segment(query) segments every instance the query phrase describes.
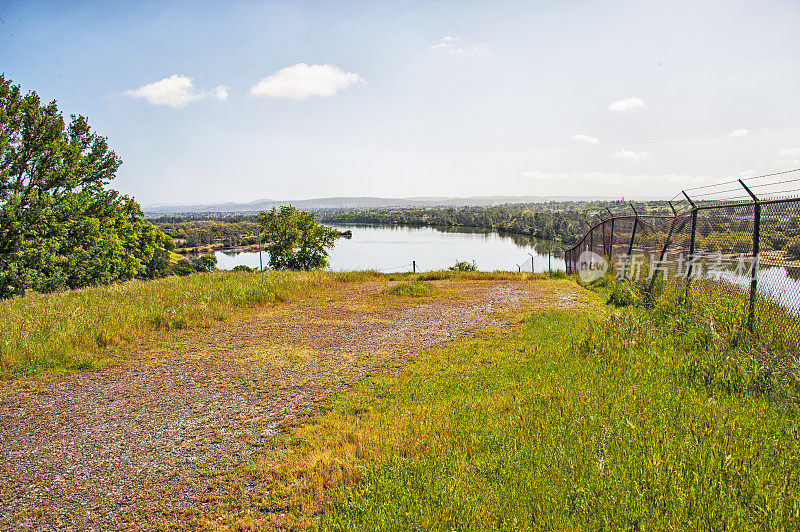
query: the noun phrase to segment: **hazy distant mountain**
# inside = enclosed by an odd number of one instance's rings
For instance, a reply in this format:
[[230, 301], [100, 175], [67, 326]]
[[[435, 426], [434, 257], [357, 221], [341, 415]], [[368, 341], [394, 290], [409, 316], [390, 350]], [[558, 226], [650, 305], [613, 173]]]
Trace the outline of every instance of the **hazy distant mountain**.
[[477, 206], [492, 206], [510, 203], [538, 203], [552, 201], [572, 201], [615, 200], [619, 198], [595, 197], [569, 197], [517, 196], [481, 196], [468, 198], [436, 197], [385, 198], [373, 197], [337, 197], [300, 200], [283, 200], [261, 199], [246, 203], [226, 203], [202, 205], [181, 205], [155, 204], [142, 207], [145, 212], [151, 214], [200, 213], [250, 213], [290, 204], [302, 210], [359, 209], [398, 207]]

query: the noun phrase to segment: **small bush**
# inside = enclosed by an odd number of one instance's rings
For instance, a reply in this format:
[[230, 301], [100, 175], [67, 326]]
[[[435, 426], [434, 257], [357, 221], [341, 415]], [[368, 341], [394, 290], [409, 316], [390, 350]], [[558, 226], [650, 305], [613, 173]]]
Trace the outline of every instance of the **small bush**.
[[477, 267], [474, 259], [471, 263], [466, 261], [457, 261], [454, 266], [447, 268], [451, 271], [460, 271], [464, 272], [473, 271], [477, 271]]
[[620, 283], [615, 286], [607, 302], [616, 306], [617, 307], [622, 307], [633, 306], [635, 299], [634, 294], [629, 286]]
[[388, 295], [404, 297], [428, 297], [436, 295], [439, 293], [436, 288], [429, 284], [421, 282], [404, 282], [391, 287], [385, 290], [384, 293]]
[[251, 268], [245, 265], [237, 265], [231, 270], [235, 272], [241, 271], [246, 272], [252, 272], [256, 271], [255, 268]]

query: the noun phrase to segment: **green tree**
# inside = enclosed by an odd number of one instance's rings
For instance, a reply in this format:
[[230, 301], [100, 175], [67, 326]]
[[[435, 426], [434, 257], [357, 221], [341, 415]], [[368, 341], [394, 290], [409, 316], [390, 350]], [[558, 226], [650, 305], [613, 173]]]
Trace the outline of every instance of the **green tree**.
[[796, 236], [789, 242], [786, 249], [788, 258], [792, 260], [800, 260], [800, 236]]
[[279, 209], [274, 208], [268, 212], [264, 211], [259, 214], [260, 227], [267, 245], [270, 268], [277, 269], [307, 270], [323, 268], [327, 265], [327, 248], [332, 247], [335, 243], [338, 233], [334, 228], [317, 224], [314, 214], [298, 210], [291, 206], [284, 206]]
[[197, 272], [197, 271], [190, 261], [184, 258], [177, 261], [177, 263], [172, 266], [171, 271], [176, 275], [182, 276], [186, 276]]
[[113, 179], [122, 161], [108, 147], [107, 140], [91, 131], [86, 118], [73, 115], [68, 125], [54, 102], [44, 105], [34, 91], [23, 96], [19, 87], [0, 74], [0, 298], [24, 293], [26, 289], [48, 291], [121, 281], [137, 277], [159, 276], [164, 270], [156, 264], [148, 268], [155, 255], [169, 246], [171, 239], [143, 219], [142, 211], [134, 200], [104, 187]]
[[191, 262], [195, 269], [199, 272], [211, 272], [216, 269], [217, 259], [215, 255], [211, 254], [204, 254], [197, 257], [192, 258]]

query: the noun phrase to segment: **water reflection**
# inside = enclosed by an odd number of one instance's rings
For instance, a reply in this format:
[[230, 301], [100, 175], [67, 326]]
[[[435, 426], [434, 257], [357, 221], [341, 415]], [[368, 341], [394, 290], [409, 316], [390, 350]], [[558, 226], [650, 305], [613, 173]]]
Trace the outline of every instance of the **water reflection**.
[[[565, 265], [560, 246], [551, 242], [541, 241], [522, 235], [501, 234], [466, 228], [438, 227], [413, 227], [397, 225], [360, 225], [334, 225], [339, 231], [352, 230], [352, 239], [339, 239], [330, 253], [330, 268], [334, 270], [351, 270], [374, 269], [388, 272], [397, 271], [410, 271], [412, 261], [416, 261], [417, 271], [426, 271], [446, 268], [461, 260], [470, 262], [474, 261], [480, 271], [518, 271], [518, 263], [524, 271], [534, 271], [565, 270]], [[255, 252], [216, 252], [219, 269], [231, 269], [240, 264], [255, 268], [259, 267], [259, 254]], [[262, 259], [264, 265], [268, 264], [268, 256], [264, 252]], [[548, 251], [553, 254], [548, 258]]]

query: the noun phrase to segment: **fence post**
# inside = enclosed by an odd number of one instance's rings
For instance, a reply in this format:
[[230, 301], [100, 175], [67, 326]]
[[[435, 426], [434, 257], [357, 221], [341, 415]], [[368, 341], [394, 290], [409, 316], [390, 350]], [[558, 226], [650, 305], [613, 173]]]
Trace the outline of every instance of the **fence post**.
[[[677, 216], [674, 216], [672, 221], [668, 235], [662, 248], [661, 252], [659, 256], [659, 266], [663, 263], [667, 250], [671, 242], [671, 240], [677, 221]], [[657, 274], [653, 273], [651, 279], [650, 285], [648, 289], [648, 293], [651, 298], [655, 283]], [[675, 212], [673, 207], [673, 213]], [[670, 204], [671, 207], [671, 201]]]
[[416, 273], [416, 264], [415, 260], [412, 260], [412, 273]]
[[608, 255], [609, 260], [610, 264], [613, 260], [614, 233], [614, 220], [615, 222], [614, 216], [610, 209], [606, 208], [610, 215], [610, 247]]
[[632, 250], [635, 240], [636, 233], [638, 224], [638, 213], [632, 203], [630, 205], [635, 214], [631, 237], [629, 244], [627, 256], [627, 260], [623, 261], [621, 277], [624, 281], [626, 274], [626, 265], [631, 259]]
[[751, 279], [747, 327], [752, 334], [754, 325], [754, 318], [757, 290], [758, 259], [760, 250], [760, 233], [761, 211], [761, 205], [757, 197], [745, 184], [740, 178], [739, 182], [751, 197], [754, 203], [754, 218], [753, 239], [752, 254], [753, 260], [751, 270]]
[[260, 266], [259, 271], [263, 271], [262, 253], [261, 236], [260, 230], [260, 226], [259, 224], [258, 235], [258, 240], [259, 258], [259, 262]]
[[689, 202], [692, 208], [691, 214], [692, 218], [692, 231], [690, 240], [689, 261], [687, 269], [687, 283], [685, 296], [685, 300], [688, 301], [689, 293], [689, 289], [692, 273], [695, 248], [695, 243], [697, 220], [697, 209], [694, 203], [684, 191], [682, 192]]

